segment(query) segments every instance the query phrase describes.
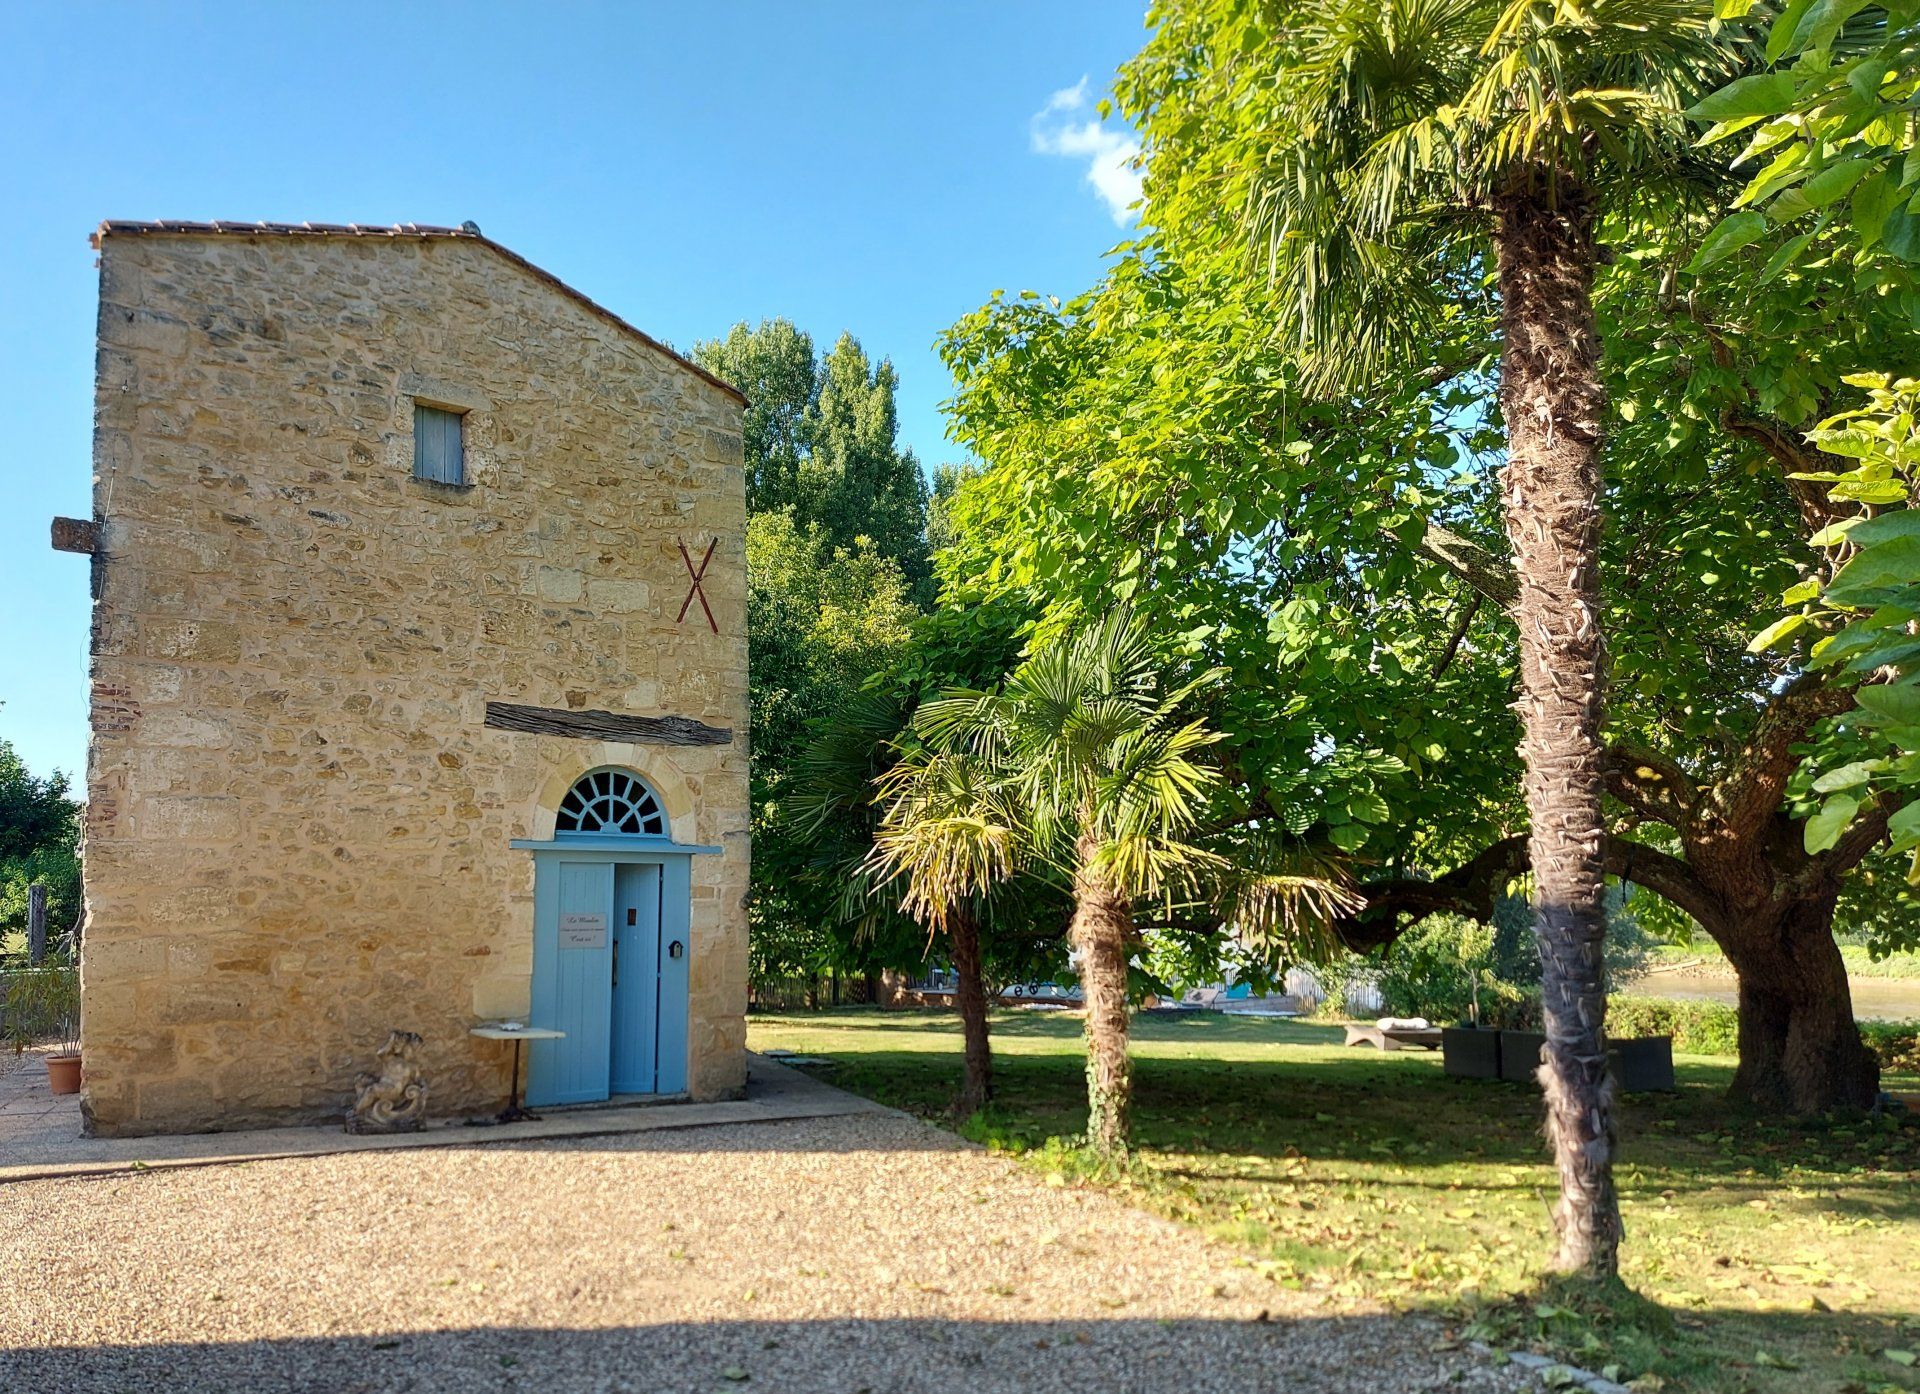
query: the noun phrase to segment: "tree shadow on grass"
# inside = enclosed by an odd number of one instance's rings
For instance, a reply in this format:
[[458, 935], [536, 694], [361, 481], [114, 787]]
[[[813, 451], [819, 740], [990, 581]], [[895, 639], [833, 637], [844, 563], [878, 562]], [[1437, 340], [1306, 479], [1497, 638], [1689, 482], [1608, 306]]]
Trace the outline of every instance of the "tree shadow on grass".
[[1188, 1320], [992, 1321], [833, 1318], [808, 1321], [705, 1321], [562, 1329], [507, 1326], [361, 1336], [0, 1348], [0, 1388], [25, 1394], [197, 1394], [201, 1391], [245, 1391], [249, 1394], [531, 1394], [777, 1391], [781, 1394], [903, 1394], [907, 1391], [1095, 1391], [1099, 1394], [1306, 1391], [1316, 1394], [1366, 1394], [1448, 1387], [1464, 1391], [1516, 1390], [1518, 1378], [1465, 1351], [1433, 1349], [1438, 1328], [1402, 1317], [1376, 1316], [1259, 1321]]
[[[1534, 1085], [1447, 1076], [1434, 1057], [1358, 1049], [1301, 1050], [1276, 1040], [1273, 1058], [1222, 1058], [1155, 1054], [1149, 1040], [1135, 1059], [1135, 1141], [1148, 1151], [1281, 1158], [1296, 1153], [1321, 1161], [1394, 1168], [1412, 1177], [1434, 1172], [1444, 1186], [1460, 1168], [1544, 1168], [1540, 1095]], [[1896, 1183], [1920, 1167], [1920, 1122], [1815, 1124], [1780, 1119], [1740, 1108], [1725, 1098], [1732, 1063], [1683, 1062], [1676, 1091], [1622, 1096], [1617, 1105], [1622, 1167], [1641, 1169], [1656, 1189], [1765, 1185], [1787, 1180], [1884, 1192], [1896, 1215], [1920, 1217], [1920, 1193]], [[1083, 1056], [1053, 1022], [1044, 1034], [1063, 1040], [1060, 1051], [1005, 1051], [996, 1055], [996, 1104], [969, 1132], [1018, 1148], [1073, 1137], [1085, 1124]], [[958, 1041], [942, 1035], [938, 1049], [896, 1048], [871, 1013], [846, 1025], [866, 1033], [843, 1049], [821, 1045], [837, 1064], [823, 1076], [850, 1090], [931, 1119], [947, 1114], [959, 1077]]]

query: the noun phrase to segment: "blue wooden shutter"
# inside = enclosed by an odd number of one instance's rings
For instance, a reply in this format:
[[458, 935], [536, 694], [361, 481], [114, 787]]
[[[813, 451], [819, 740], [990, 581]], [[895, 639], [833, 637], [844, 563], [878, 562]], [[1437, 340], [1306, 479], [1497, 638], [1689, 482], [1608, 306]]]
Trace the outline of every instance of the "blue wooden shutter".
[[414, 476], [435, 483], [458, 485], [465, 483], [462, 432], [463, 416], [458, 413], [416, 403], [414, 419]]

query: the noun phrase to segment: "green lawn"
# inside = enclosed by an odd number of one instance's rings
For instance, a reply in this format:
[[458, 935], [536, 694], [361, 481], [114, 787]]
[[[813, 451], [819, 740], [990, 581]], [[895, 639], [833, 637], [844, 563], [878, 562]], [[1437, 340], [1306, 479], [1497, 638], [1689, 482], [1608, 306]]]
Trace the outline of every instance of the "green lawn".
[[[1447, 1077], [1435, 1055], [1340, 1047], [1338, 1028], [1205, 1014], [1142, 1016], [1136, 1026], [1138, 1159], [1123, 1177], [1095, 1178], [1071, 1142], [1085, 1120], [1078, 1018], [1018, 1011], [995, 1017], [998, 1097], [993, 1111], [960, 1124], [963, 1133], [1076, 1181], [1115, 1186], [1136, 1201], [1243, 1246], [1260, 1272], [1333, 1308], [1367, 1300], [1440, 1308], [1474, 1322], [1497, 1343], [1533, 1344], [1672, 1389], [1879, 1392], [1920, 1389], [1920, 1371], [1900, 1359], [1920, 1348], [1920, 1121], [1790, 1128], [1737, 1115], [1723, 1099], [1731, 1061], [1681, 1056], [1679, 1093], [1630, 1097], [1619, 1110], [1627, 1282], [1654, 1304], [1602, 1314], [1569, 1310], [1538, 1287], [1553, 1181], [1540, 1138], [1537, 1090]], [[961, 1043], [950, 1015], [852, 1010], [752, 1019], [748, 1043], [831, 1058], [828, 1079], [926, 1117], [944, 1117], [957, 1082]]]

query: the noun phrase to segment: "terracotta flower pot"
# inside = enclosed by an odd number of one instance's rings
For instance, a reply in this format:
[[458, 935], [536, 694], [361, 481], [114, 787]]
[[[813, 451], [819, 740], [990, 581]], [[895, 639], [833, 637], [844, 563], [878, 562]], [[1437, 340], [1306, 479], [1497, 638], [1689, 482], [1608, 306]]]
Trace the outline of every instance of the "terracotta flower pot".
[[58, 1095], [76, 1094], [80, 1091], [83, 1079], [81, 1054], [49, 1054], [45, 1060], [51, 1093]]

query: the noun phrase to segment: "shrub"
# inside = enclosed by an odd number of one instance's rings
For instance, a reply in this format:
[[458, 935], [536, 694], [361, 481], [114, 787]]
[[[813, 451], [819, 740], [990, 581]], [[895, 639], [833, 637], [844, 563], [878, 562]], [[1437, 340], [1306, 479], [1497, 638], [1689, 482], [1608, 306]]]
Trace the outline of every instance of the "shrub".
[[[1477, 999], [1481, 1021], [1510, 1029], [1529, 1029], [1537, 1024], [1537, 1002], [1530, 1011], [1525, 999], [1539, 991], [1540, 965], [1533, 930], [1533, 914], [1525, 898], [1511, 895], [1500, 902], [1490, 924], [1448, 914], [1430, 916], [1394, 942], [1379, 959], [1377, 982], [1385, 1013], [1401, 1016], [1418, 1015], [1441, 1021], [1467, 1020]], [[1605, 965], [1609, 984], [1626, 981], [1643, 969], [1652, 952], [1653, 941], [1626, 907], [1619, 887], [1609, 889]]]
[[1883, 1070], [1898, 1074], [1920, 1075], [1920, 1023], [1909, 1022], [1897, 1023], [1878, 1021], [1862, 1021], [1859, 1026], [1864, 1043], [1877, 1058]]
[[1738, 1016], [1735, 1007], [1718, 1002], [1621, 996], [1609, 1000], [1607, 1026], [1609, 1036], [1621, 1039], [1646, 1036], [1671, 1035], [1676, 1052], [1709, 1055], [1735, 1055], [1738, 1049]]
[[[1704, 1055], [1736, 1055], [1738, 1051], [1738, 1015], [1734, 1006], [1714, 1002], [1617, 996], [1608, 1003], [1608, 1033], [1615, 1038], [1671, 1034], [1677, 1052]], [[1920, 1074], [1920, 1022], [1860, 1021], [1858, 1025], [1863, 1041], [1886, 1072], [1902, 1074]]]
[[1396, 941], [1380, 960], [1376, 980], [1384, 1013], [1395, 1016], [1419, 1016], [1438, 1021], [1464, 1020], [1468, 1017], [1477, 985], [1490, 981], [1491, 928], [1460, 917], [1438, 914], [1421, 922]]
[[5, 975], [0, 981], [0, 1030], [17, 1051], [46, 1041], [65, 1051], [77, 1051], [80, 1008], [78, 970], [73, 964], [51, 961], [44, 967], [19, 969]]

